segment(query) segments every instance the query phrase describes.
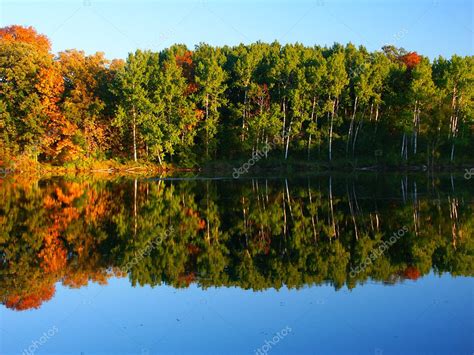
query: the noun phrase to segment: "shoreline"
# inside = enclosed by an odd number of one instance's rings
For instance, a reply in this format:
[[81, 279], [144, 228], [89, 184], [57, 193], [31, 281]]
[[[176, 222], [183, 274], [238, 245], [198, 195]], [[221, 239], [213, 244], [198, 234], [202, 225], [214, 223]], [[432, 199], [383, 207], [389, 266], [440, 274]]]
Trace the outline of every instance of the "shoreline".
[[[202, 166], [191, 167], [163, 166], [147, 163], [123, 164], [103, 167], [95, 166], [54, 166], [38, 163], [26, 167], [24, 163], [19, 166], [13, 165], [0, 167], [0, 178], [11, 176], [25, 175], [42, 177], [49, 176], [57, 176], [99, 174], [130, 176], [135, 175], [147, 176], [156, 174], [163, 175], [169, 175], [186, 173], [215, 174], [232, 177], [233, 170], [245, 163], [240, 161], [212, 161]], [[275, 160], [271, 160], [252, 167], [243, 175], [266, 174], [281, 174], [310, 173], [361, 173], [365, 172], [382, 173], [447, 173], [470, 174], [474, 176], [474, 163], [440, 164], [429, 166], [422, 164], [409, 164], [405, 165], [387, 164], [363, 164], [358, 166], [348, 161], [337, 161], [331, 164], [324, 162], [311, 162], [295, 160], [286, 162]]]

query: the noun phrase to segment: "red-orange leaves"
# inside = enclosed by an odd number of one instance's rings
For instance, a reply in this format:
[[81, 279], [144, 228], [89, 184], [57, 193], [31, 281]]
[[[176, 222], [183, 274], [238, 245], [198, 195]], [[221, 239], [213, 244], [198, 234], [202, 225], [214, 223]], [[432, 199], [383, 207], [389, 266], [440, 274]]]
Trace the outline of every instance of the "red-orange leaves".
[[53, 296], [55, 292], [55, 285], [44, 285], [40, 289], [28, 294], [22, 295], [12, 295], [8, 297], [5, 302], [5, 307], [19, 311], [25, 310], [33, 308], [39, 308], [43, 302], [50, 300]]
[[36, 88], [41, 98], [42, 110], [47, 119], [44, 125], [46, 131], [50, 133], [44, 137], [44, 146], [48, 147], [47, 153], [51, 158], [59, 160], [63, 162], [68, 160], [77, 156], [78, 149], [72, 141], [72, 137], [78, 128], [73, 124], [66, 120], [59, 107], [58, 104], [64, 91], [64, 83], [62, 75], [56, 65], [53, 66], [41, 69], [39, 73], [39, 79]]
[[409, 69], [411, 69], [418, 65], [419, 64], [421, 60], [421, 56], [419, 55], [415, 52], [410, 52], [404, 55], [399, 58], [402, 63]]
[[45, 36], [37, 33], [33, 27], [24, 27], [16, 25], [6, 27], [0, 28], [0, 38], [5, 41], [10, 42], [21, 42], [30, 44], [40, 51], [49, 52], [51, 48], [50, 40]]
[[194, 80], [194, 66], [192, 58], [192, 51], [187, 50], [183, 55], [176, 55], [176, 61], [177, 65], [181, 67], [182, 71], [182, 75], [187, 79], [188, 87], [186, 91], [186, 95], [192, 94], [197, 91], [197, 85]]
[[409, 266], [404, 270], [404, 274], [405, 278], [412, 280], [417, 280], [421, 275], [420, 271], [415, 267], [411, 266]]
[[45, 244], [38, 256], [41, 260], [41, 267], [45, 272], [50, 273], [56, 272], [62, 270], [66, 266], [67, 258], [67, 253], [64, 247], [62, 242], [59, 238], [59, 234], [57, 230], [50, 228], [48, 232], [50, 233], [45, 239]]

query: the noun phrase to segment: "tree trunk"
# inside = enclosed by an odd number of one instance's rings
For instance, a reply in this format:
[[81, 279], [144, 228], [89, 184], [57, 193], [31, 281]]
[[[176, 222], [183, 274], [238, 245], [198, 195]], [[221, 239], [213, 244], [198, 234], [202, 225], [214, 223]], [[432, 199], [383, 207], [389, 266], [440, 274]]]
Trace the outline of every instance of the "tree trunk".
[[245, 123], [246, 117], [247, 99], [247, 88], [245, 88], [244, 99], [244, 104], [242, 118], [242, 127], [241, 138], [241, 142], [245, 141], [244, 140]]
[[310, 132], [308, 139], [307, 154], [307, 158], [309, 162], [310, 159], [310, 149], [312, 137], [311, 133]]
[[356, 95], [354, 102], [354, 110], [351, 119], [348, 135], [346, 147], [346, 158], [347, 158], [349, 146], [352, 135], [355, 118], [357, 107], [358, 98]]
[[[312, 109], [310, 121], [312, 123], [314, 118], [315, 110], [316, 97], [314, 96], [313, 98]], [[309, 161], [310, 158], [310, 151], [311, 145], [312, 135], [310, 132], [308, 140], [307, 155]]]
[[413, 154], [416, 155], [417, 149], [417, 140], [418, 120], [418, 101], [415, 101], [415, 106], [413, 114]]
[[282, 134], [282, 138], [283, 140], [285, 136], [286, 122], [286, 98], [284, 98], [283, 101], [282, 109], [283, 111], [283, 121]]
[[332, 189], [332, 176], [330, 176], [329, 179], [329, 197], [330, 207], [331, 219], [331, 223], [333, 231], [333, 235], [331, 236], [337, 237], [336, 227], [335, 223], [334, 212], [333, 200]]
[[265, 148], [266, 146], [265, 153], [265, 157], [267, 160], [268, 156], [268, 135], [266, 135], [265, 138]]
[[134, 239], [136, 239], [137, 233], [137, 194], [138, 186], [137, 179], [135, 179], [134, 182]]
[[133, 147], [134, 161], [137, 162], [137, 149], [136, 130], [136, 113], [135, 106], [133, 106], [132, 111], [132, 116], [133, 120], [132, 124], [133, 136]]
[[404, 155], [405, 143], [406, 136], [404, 132], [403, 135], [402, 139], [401, 152], [401, 157], [403, 160]]
[[451, 150], [450, 159], [451, 163], [454, 159], [455, 143], [457, 119], [456, 114], [457, 108], [456, 110], [457, 89], [455, 84], [453, 88], [452, 101], [452, 112], [450, 120], [450, 133], [452, 141], [452, 145]]
[[364, 122], [362, 117], [359, 121], [359, 122], [355, 131], [354, 136], [352, 148], [352, 155], [354, 158], [355, 154], [355, 149], [358, 136], [358, 134]]
[[289, 146], [291, 131], [291, 126], [292, 122], [290, 121], [288, 133], [287, 138], [285, 152], [285, 160], [287, 159]]
[[329, 161], [332, 161], [332, 145], [333, 131], [333, 127], [335, 112], [336, 103], [337, 99], [334, 99], [333, 103], [333, 107], [332, 109], [330, 126], [329, 139]]
[[158, 158], [160, 166], [162, 166], [161, 152], [158, 152]]
[[206, 109], [206, 157], [210, 156], [209, 155], [209, 130], [208, 126], [209, 122], [208, 123], [209, 111], [209, 94], [206, 94], [206, 105], [205, 103]]

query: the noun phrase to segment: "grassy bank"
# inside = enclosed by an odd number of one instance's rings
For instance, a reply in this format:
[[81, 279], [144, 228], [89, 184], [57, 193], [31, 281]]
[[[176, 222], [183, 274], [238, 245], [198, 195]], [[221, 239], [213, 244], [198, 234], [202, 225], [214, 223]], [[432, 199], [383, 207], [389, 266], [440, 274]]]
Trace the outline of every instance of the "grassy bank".
[[43, 176], [86, 174], [149, 175], [173, 174], [186, 172], [201, 173], [205, 175], [236, 176], [263, 174], [271, 174], [275, 175], [301, 173], [319, 173], [332, 171], [337, 172], [371, 171], [382, 172], [422, 172], [426, 171], [439, 172], [450, 172], [463, 173], [467, 170], [471, 170], [474, 166], [474, 162], [453, 163], [445, 162], [430, 166], [416, 162], [409, 162], [401, 164], [382, 162], [371, 159], [353, 160], [339, 159], [332, 162], [292, 158], [285, 160], [275, 157], [269, 157], [268, 159], [254, 160], [250, 159], [216, 160], [192, 166], [183, 166], [168, 164], [159, 165], [151, 162], [141, 161], [96, 160], [90, 159], [79, 160], [61, 165], [54, 165], [23, 158], [0, 159], [0, 171], [3, 176], [8, 175], [23, 174]]

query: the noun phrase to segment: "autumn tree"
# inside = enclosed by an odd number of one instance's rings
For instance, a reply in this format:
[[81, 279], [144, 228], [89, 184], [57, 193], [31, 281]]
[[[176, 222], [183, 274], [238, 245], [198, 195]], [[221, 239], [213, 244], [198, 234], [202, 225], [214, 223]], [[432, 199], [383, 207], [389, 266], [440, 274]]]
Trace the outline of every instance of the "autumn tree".
[[27, 43], [33, 46], [37, 50], [44, 53], [48, 53], [51, 49], [51, 44], [49, 40], [45, 35], [39, 34], [36, 31], [33, 27], [25, 27], [17, 25], [14, 25], [0, 28], [0, 38], [7, 43], [19, 42], [23, 43]]
[[101, 96], [101, 92], [103, 81], [107, 80], [107, 71], [106, 66], [108, 62], [104, 57], [103, 53], [97, 53], [93, 55], [87, 56], [81, 51], [73, 50], [69, 50], [64, 52], [59, 53], [59, 59], [61, 71], [65, 84], [65, 88], [61, 105], [66, 119], [76, 125], [80, 131], [75, 134], [75, 140], [81, 147], [88, 157], [95, 152], [97, 154], [106, 150], [107, 146], [107, 126], [108, 122], [104, 113], [105, 103]]

